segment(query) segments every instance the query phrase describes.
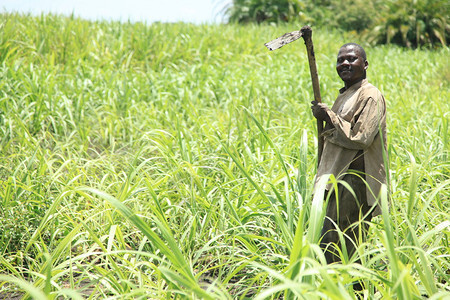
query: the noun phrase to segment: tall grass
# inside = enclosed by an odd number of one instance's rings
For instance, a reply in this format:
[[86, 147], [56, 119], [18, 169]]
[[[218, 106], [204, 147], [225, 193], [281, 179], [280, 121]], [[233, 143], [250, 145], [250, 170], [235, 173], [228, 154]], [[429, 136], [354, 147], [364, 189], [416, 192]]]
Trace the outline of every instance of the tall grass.
[[[449, 169], [448, 152], [449, 86], [448, 49], [433, 52], [392, 47], [366, 48], [370, 63], [369, 80], [380, 88], [388, 100], [388, 129], [391, 185], [389, 191], [390, 209], [371, 222], [368, 242], [359, 245], [357, 253], [342, 264], [327, 266], [317, 243], [323, 215], [323, 202], [311, 198], [316, 156], [314, 122], [308, 109], [312, 94], [304, 45], [295, 43], [273, 53], [266, 52], [263, 43], [293, 29], [289, 27], [93, 22], [51, 15], [36, 17], [4, 13], [0, 15], [0, 232], [0, 292], [32, 298], [167, 298], [243, 299], [248, 298], [354, 299], [352, 285], [357, 279], [365, 284], [364, 298], [419, 299], [423, 297], [442, 299], [449, 295]], [[314, 39], [323, 95], [326, 103], [331, 104], [341, 84], [334, 70], [335, 55], [340, 45], [352, 39], [349, 35], [315, 29]], [[387, 189], [383, 199], [388, 202]]]

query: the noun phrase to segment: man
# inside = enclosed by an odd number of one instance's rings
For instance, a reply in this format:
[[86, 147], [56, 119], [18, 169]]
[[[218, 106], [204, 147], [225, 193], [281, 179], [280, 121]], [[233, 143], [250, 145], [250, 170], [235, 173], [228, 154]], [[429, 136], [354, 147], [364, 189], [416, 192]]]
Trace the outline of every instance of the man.
[[345, 182], [350, 186], [354, 193], [346, 188], [345, 184], [339, 183], [336, 191], [330, 182], [326, 187], [329, 198], [322, 233], [321, 246], [324, 250], [327, 263], [340, 262], [340, 252], [344, 247], [340, 244], [337, 226], [344, 233], [346, 249], [349, 257], [354, 253], [356, 244], [360, 237], [364, 238], [367, 226], [372, 217], [381, 213], [380, 205], [378, 197], [381, 185], [387, 182], [383, 155], [386, 159], [386, 110], [385, 99], [378, 89], [369, 83], [366, 78], [366, 73], [369, 64], [364, 50], [360, 45], [353, 43], [342, 45], [338, 53], [336, 68], [338, 74], [345, 84], [331, 109], [324, 104], [313, 101], [312, 112], [316, 119], [326, 122], [323, 134], [324, 140], [324, 146], [316, 178], [316, 185], [321, 176], [331, 174], [339, 180]]

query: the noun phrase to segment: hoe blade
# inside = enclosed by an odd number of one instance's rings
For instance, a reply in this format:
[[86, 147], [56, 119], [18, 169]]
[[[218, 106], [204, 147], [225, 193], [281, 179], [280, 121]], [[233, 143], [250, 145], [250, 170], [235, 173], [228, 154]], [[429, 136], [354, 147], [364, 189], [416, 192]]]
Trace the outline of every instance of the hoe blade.
[[302, 36], [302, 32], [299, 30], [300, 31], [295, 31], [288, 33], [287, 33], [280, 37], [265, 44], [264, 45], [271, 51], [278, 49], [285, 45], [290, 43], [298, 39]]

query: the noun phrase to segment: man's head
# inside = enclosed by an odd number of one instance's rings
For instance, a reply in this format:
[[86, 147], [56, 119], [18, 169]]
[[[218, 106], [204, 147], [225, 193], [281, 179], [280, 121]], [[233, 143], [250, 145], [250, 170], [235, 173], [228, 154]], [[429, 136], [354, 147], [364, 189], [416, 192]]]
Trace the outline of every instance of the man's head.
[[366, 71], [368, 67], [368, 63], [364, 49], [359, 45], [355, 43], [349, 43], [343, 45], [340, 49], [337, 58], [336, 69], [339, 76], [344, 81], [347, 88], [365, 78], [366, 78]]

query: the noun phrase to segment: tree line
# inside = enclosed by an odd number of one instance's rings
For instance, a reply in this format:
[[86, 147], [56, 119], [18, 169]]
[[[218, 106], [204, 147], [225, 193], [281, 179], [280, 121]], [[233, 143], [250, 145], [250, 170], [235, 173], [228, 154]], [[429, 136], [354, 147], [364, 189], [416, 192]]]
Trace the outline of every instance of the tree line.
[[449, 1], [443, 0], [302, 0], [234, 0], [223, 9], [229, 23], [265, 23], [298, 22], [315, 26], [325, 27], [356, 32], [372, 44], [388, 44], [392, 43], [404, 46], [409, 48], [447, 46], [447, 37], [450, 31], [449, 20], [450, 13], [449, 8]]

